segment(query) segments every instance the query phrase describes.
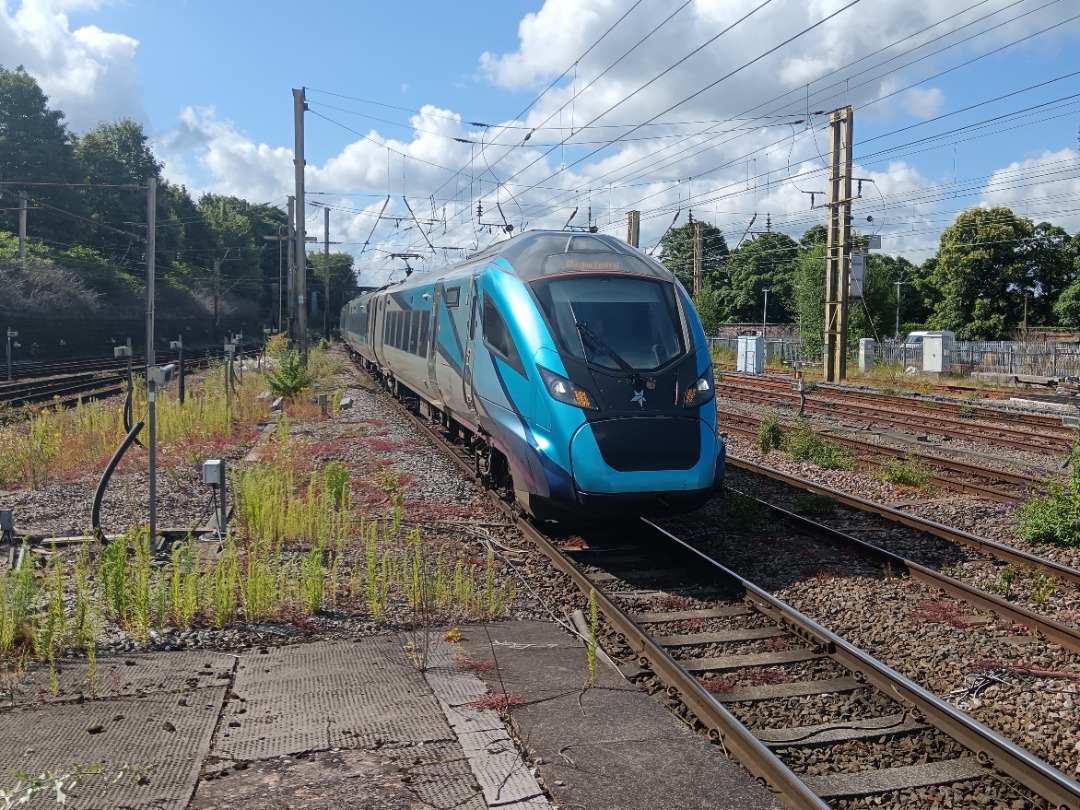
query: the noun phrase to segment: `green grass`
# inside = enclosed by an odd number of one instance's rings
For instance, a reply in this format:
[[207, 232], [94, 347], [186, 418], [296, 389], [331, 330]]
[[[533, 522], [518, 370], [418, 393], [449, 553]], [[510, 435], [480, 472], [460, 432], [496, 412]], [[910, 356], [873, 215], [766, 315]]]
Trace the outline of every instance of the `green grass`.
[[931, 474], [924, 462], [911, 456], [905, 455], [904, 457], [891, 459], [881, 467], [876, 477], [883, 482], [919, 490], [924, 490], [931, 479]]
[[820, 438], [810, 425], [808, 420], [800, 419], [796, 431], [785, 434], [783, 441], [782, 449], [794, 458], [810, 462], [825, 469], [854, 470], [857, 465], [857, 460], [851, 452], [840, 444]]

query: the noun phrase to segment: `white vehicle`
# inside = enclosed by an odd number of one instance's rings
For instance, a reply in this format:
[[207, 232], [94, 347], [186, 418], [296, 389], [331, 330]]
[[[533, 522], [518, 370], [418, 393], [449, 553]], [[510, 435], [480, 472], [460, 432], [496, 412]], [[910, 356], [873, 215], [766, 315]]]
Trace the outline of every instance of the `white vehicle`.
[[910, 348], [917, 348], [921, 347], [926, 337], [931, 336], [940, 336], [947, 339], [951, 342], [955, 340], [955, 336], [953, 332], [949, 331], [932, 331], [921, 330], [908, 333], [903, 342], [904, 346]]

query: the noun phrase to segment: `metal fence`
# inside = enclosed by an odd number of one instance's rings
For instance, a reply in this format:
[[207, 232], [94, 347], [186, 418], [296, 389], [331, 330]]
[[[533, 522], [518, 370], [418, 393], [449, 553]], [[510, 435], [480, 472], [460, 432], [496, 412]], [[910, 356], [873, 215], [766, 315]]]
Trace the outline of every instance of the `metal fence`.
[[[950, 351], [950, 367], [953, 374], [966, 375], [978, 372], [1055, 377], [1080, 377], [1080, 343], [1027, 342], [1017, 341], [953, 341]], [[822, 363], [824, 347], [815, 350], [793, 340], [767, 340], [765, 344], [766, 363]], [[922, 369], [922, 347], [889, 343], [876, 346], [875, 359], [877, 363]], [[709, 339], [711, 347], [720, 346], [736, 352], [738, 337], [718, 336]], [[858, 343], [849, 346], [848, 362], [857, 362]]]

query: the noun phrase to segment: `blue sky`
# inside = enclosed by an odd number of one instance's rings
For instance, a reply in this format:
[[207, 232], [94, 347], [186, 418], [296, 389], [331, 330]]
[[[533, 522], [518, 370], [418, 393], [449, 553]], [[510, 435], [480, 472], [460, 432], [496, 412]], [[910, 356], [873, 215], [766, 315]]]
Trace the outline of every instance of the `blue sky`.
[[[331, 238], [356, 255], [366, 281], [383, 279], [396, 265], [389, 252], [423, 252], [425, 268], [499, 238], [499, 229], [476, 223], [477, 200], [485, 206], [481, 222], [559, 228], [569, 219], [621, 235], [629, 208], [642, 210], [642, 244], [651, 246], [671, 223], [684, 224], [689, 213], [719, 225], [733, 246], [756, 214], [752, 231], [771, 225], [796, 237], [825, 216], [810, 206], [809, 191], [824, 192], [827, 115], [805, 115], [851, 104], [855, 109], [855, 175], [865, 179], [853, 212], [856, 227], [881, 234], [884, 250], [918, 261], [933, 253], [940, 232], [960, 210], [978, 204], [1005, 204], [1032, 218], [1080, 231], [1080, 157], [1077, 153], [1080, 77], [1075, 59], [1080, 9], [1070, 0], [698, 0], [533, 0], [518, 2], [324, 2], [312, 4], [194, 0], [0, 0], [0, 65], [26, 65], [75, 132], [126, 116], [142, 122], [170, 180], [184, 183], [196, 195], [209, 190], [282, 206], [292, 190], [292, 87], [307, 87], [311, 110], [305, 117], [309, 191], [331, 209]], [[322, 214], [310, 206], [311, 228], [321, 234]]]

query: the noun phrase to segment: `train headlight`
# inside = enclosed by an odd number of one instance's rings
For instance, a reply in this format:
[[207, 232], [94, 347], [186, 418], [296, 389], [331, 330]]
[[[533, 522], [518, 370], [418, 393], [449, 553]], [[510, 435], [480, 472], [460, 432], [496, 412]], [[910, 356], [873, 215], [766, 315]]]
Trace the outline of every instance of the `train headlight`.
[[685, 390], [683, 403], [684, 407], [696, 407], [704, 404], [714, 397], [714, 390], [712, 382], [712, 375], [710, 371], [697, 380]]
[[597, 409], [588, 391], [577, 386], [568, 379], [541, 366], [536, 366], [551, 397], [562, 403], [586, 409]]

